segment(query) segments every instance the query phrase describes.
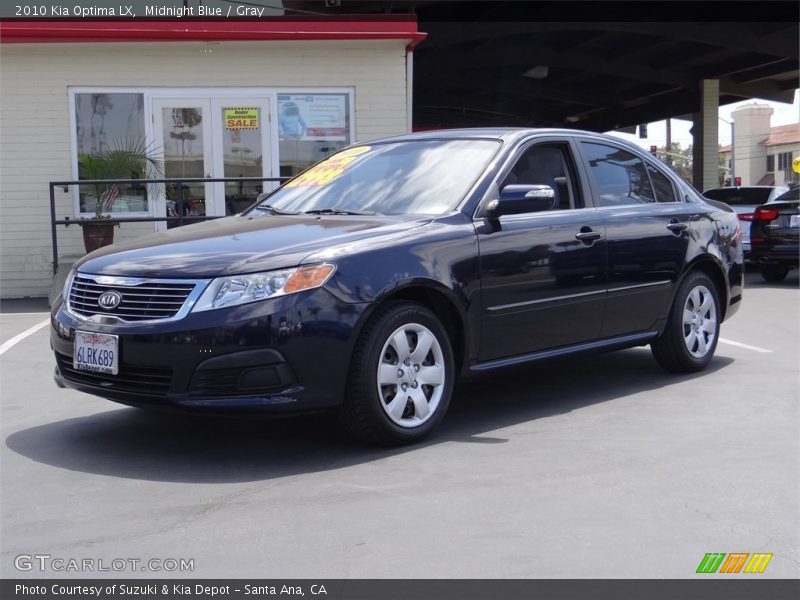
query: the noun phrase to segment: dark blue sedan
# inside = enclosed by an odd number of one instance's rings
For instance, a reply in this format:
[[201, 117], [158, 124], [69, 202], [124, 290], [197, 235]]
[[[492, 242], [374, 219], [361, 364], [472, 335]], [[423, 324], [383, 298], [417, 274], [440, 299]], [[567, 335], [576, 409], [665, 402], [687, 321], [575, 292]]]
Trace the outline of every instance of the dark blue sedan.
[[459, 375], [582, 352], [603, 351], [650, 344], [656, 361], [672, 372], [701, 371], [713, 357], [723, 321], [735, 313], [742, 298], [742, 246], [738, 217], [728, 206], [704, 198], [661, 163], [636, 147], [609, 136], [566, 130], [477, 129], [430, 132], [366, 142], [341, 151], [295, 177], [241, 215], [176, 229], [99, 250], [78, 261], [53, 309], [51, 338], [56, 360], [57, 383], [129, 405], [211, 411], [301, 412], [335, 408], [350, 431], [373, 442], [396, 444], [419, 440], [443, 420]]

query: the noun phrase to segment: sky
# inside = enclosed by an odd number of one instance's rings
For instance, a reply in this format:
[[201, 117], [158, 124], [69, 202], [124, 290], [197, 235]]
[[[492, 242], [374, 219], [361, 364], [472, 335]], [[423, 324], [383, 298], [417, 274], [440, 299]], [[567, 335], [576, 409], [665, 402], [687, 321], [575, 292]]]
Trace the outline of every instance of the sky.
[[[731, 126], [722, 120], [732, 122], [731, 113], [743, 105], [755, 102], [771, 106], [774, 111], [771, 121], [772, 127], [800, 122], [800, 91], [795, 91], [794, 103], [790, 104], [757, 99], [752, 99], [723, 106], [719, 108], [719, 145], [724, 146], [730, 144]], [[647, 139], [641, 139], [636, 135], [614, 132], [609, 132], [613, 135], [630, 141], [646, 149], [653, 145], [661, 147], [666, 145], [666, 121], [660, 121], [647, 124], [648, 135]], [[681, 147], [685, 148], [692, 143], [692, 137], [689, 131], [692, 125], [691, 121], [672, 119], [672, 142], [680, 142]]]

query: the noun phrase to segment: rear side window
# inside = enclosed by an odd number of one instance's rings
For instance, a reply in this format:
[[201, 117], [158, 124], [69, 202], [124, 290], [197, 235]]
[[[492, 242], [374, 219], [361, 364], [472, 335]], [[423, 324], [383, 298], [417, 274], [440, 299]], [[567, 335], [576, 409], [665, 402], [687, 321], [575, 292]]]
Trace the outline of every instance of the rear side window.
[[669, 202], [677, 202], [679, 201], [671, 181], [663, 174], [655, 168], [650, 165], [647, 165], [647, 169], [656, 195], [656, 201], [660, 203]]
[[707, 198], [723, 202], [731, 206], [743, 206], [764, 204], [768, 199], [771, 192], [771, 188], [732, 188], [710, 189], [702, 194]]
[[778, 202], [791, 201], [800, 199], [800, 186], [792, 189], [775, 198], [774, 202]]
[[591, 174], [595, 181], [601, 206], [617, 206], [655, 202], [655, 195], [643, 161], [630, 152], [611, 146], [588, 142], [582, 142], [582, 148], [588, 160]]

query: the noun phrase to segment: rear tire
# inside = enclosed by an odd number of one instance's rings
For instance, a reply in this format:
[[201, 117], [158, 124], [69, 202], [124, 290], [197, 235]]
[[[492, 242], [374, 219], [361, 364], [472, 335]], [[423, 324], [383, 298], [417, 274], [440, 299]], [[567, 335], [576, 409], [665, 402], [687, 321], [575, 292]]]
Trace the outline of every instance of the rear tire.
[[388, 303], [378, 309], [365, 326], [357, 343], [350, 369], [347, 394], [341, 410], [341, 421], [351, 435], [369, 442], [384, 445], [398, 445], [416, 442], [430, 433], [443, 418], [448, 408], [454, 384], [455, 374], [453, 351], [445, 328], [430, 310], [416, 303], [399, 301]]
[[764, 280], [772, 282], [778, 282], [784, 280], [788, 273], [789, 269], [778, 265], [766, 265], [761, 267], [761, 275]]
[[668, 371], [677, 373], [696, 372], [704, 369], [713, 357], [719, 336], [721, 314], [716, 287], [709, 277], [702, 272], [694, 271], [689, 274], [681, 285], [675, 297], [664, 332], [651, 346], [652, 353], [657, 362]]

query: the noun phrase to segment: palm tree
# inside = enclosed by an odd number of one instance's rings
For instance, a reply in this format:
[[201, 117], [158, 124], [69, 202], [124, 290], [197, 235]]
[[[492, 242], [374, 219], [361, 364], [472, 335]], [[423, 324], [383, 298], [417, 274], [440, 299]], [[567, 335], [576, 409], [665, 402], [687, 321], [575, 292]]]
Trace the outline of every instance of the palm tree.
[[[149, 175], [160, 176], [164, 171], [162, 161], [157, 158], [152, 147], [145, 143], [144, 139], [130, 139], [132, 140], [117, 141], [110, 147], [99, 154], [89, 155], [80, 155], [79, 160], [79, 175], [81, 180], [99, 180], [145, 178]], [[103, 218], [105, 213], [110, 212], [115, 200], [120, 196], [120, 190], [118, 184], [106, 184], [98, 183], [94, 185], [96, 199], [95, 219]]]
[[[133, 139], [125, 141], [117, 141], [111, 147], [98, 154], [79, 156], [79, 179], [90, 180], [104, 180], [146, 178], [151, 175], [157, 178], [163, 174], [163, 165], [143, 139]], [[80, 221], [86, 250], [90, 252], [100, 247], [113, 243], [114, 231], [112, 223], [108, 221], [111, 215], [103, 215], [111, 210], [115, 201], [120, 195], [119, 185], [114, 183], [94, 183], [96, 202], [94, 218]]]

